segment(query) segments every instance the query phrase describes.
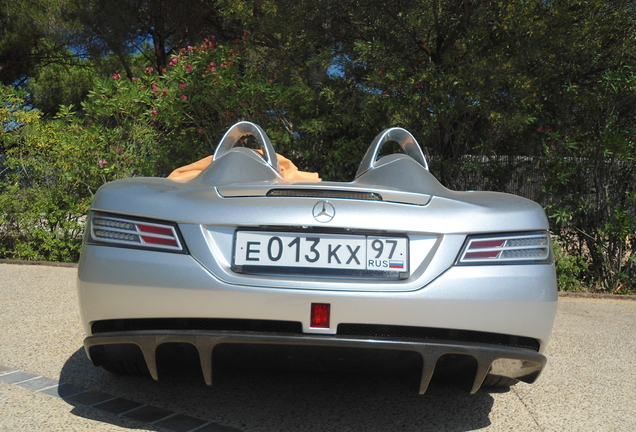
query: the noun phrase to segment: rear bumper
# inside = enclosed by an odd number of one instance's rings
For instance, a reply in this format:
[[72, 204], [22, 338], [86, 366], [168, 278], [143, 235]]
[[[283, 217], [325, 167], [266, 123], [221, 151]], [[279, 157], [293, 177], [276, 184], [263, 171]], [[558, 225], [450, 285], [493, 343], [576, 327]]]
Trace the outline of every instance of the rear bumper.
[[[231, 284], [218, 279], [191, 256], [85, 245], [78, 273], [78, 292], [84, 328], [87, 335], [93, 335], [92, 324], [98, 321], [124, 319], [188, 318], [270, 320], [301, 322], [303, 334], [336, 335], [339, 324], [350, 323], [423, 327], [497, 333], [538, 339], [542, 353], [551, 333], [557, 306], [556, 278], [553, 265], [483, 266], [453, 266], [427, 285], [410, 292], [354, 291], [331, 290], [332, 282], [316, 280], [312, 283], [322, 283], [323, 289], [302, 289], [302, 281], [297, 289], [277, 288]], [[326, 303], [331, 305], [331, 324], [329, 329], [312, 328], [310, 324], [311, 303]]]
[[[416, 353], [422, 357], [422, 368], [419, 390], [425, 392], [434, 373], [451, 355], [464, 356], [476, 365], [471, 390], [478, 391], [488, 373], [531, 383], [538, 377], [546, 362], [543, 354], [556, 316], [557, 292], [554, 265], [476, 266], [451, 266], [429, 283], [407, 292], [383, 291], [379, 285], [374, 291], [345, 291], [334, 282], [326, 279], [299, 280], [296, 288], [237, 284], [222, 280], [193, 256], [90, 245], [84, 245], [78, 276], [78, 292], [83, 322], [86, 331], [85, 348], [94, 364], [108, 363], [100, 353], [100, 346], [119, 344], [138, 346], [151, 374], [157, 380], [157, 350], [162, 344], [181, 343], [196, 347], [206, 383], [212, 383], [212, 350], [222, 344], [301, 347], [315, 347], [352, 349], [371, 354], [373, 350]], [[280, 321], [297, 323], [298, 330], [291, 332], [269, 327], [254, 331], [249, 327], [205, 327], [183, 324], [183, 320], [244, 320], [252, 322]], [[441, 334], [404, 333], [366, 332], [341, 332], [341, 325], [356, 325], [418, 329], [443, 329]], [[325, 329], [310, 327], [311, 303], [327, 303], [331, 305], [330, 327]], [[147, 327], [95, 327], [105, 322], [121, 322], [139, 320], [174, 320], [180, 322], [178, 326], [154, 325]], [[518, 339], [529, 338], [537, 342], [534, 346], [484, 338], [456, 338], [453, 333], [472, 332]], [[316, 286], [304, 289], [308, 282]]]
[[422, 356], [423, 364], [419, 386], [419, 394], [425, 393], [433, 376], [438, 360], [446, 355], [470, 356], [475, 359], [477, 366], [470, 393], [475, 393], [480, 387], [488, 374], [496, 375], [531, 383], [536, 380], [546, 363], [546, 357], [529, 349], [465, 342], [460, 343], [432, 340], [421, 341], [353, 338], [334, 335], [287, 335], [272, 333], [255, 334], [247, 332], [215, 331], [205, 330], [150, 330], [148, 331], [110, 332], [87, 337], [84, 342], [85, 349], [94, 364], [100, 365], [94, 350], [104, 345], [117, 344], [132, 344], [138, 346], [142, 353], [149, 371], [154, 379], [158, 379], [156, 352], [160, 345], [168, 343], [184, 343], [193, 345], [198, 352], [204, 379], [208, 385], [212, 385], [213, 349], [220, 344], [270, 344], [281, 345], [375, 349], [416, 352]]

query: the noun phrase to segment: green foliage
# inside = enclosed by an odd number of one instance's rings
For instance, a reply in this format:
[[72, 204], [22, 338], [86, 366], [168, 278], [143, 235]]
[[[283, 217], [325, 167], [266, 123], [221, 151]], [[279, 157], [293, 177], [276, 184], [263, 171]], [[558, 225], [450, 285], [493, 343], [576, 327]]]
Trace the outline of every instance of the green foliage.
[[0, 104], [0, 155], [8, 150], [23, 143], [25, 132], [31, 124], [39, 119], [39, 113], [29, 108], [25, 101], [26, 93], [10, 87], [1, 86], [0, 89], [0, 99], [3, 103]]
[[582, 256], [575, 253], [567, 253], [559, 240], [553, 237], [553, 245], [558, 287], [560, 291], [579, 292], [585, 292], [590, 290], [588, 284], [590, 282], [585, 280], [589, 268], [588, 264]]
[[571, 239], [569, 242], [589, 256], [590, 264], [587, 276], [598, 290], [609, 292], [626, 292], [634, 289], [636, 243], [631, 239], [636, 227], [636, 165], [633, 160], [636, 154], [633, 118], [636, 111], [636, 75], [632, 67], [621, 66], [607, 71], [593, 82], [596, 91], [592, 93], [577, 84], [570, 84], [550, 104], [554, 110], [566, 111], [576, 110], [577, 116], [562, 115], [552, 119], [550, 130], [541, 133], [546, 163], [545, 172], [544, 201], [555, 232]]
[[93, 86], [94, 73], [92, 69], [92, 65], [85, 61], [75, 65], [68, 65], [54, 64], [48, 65], [39, 69], [34, 77], [30, 79], [26, 85], [26, 89], [31, 98], [31, 103], [35, 106], [46, 116], [54, 116], [59, 110], [60, 105], [70, 105], [79, 106], [86, 97], [89, 91]]
[[[1, 257], [16, 259], [76, 261], [80, 250], [84, 216], [97, 189], [106, 182], [136, 175], [151, 175], [155, 173], [152, 164], [152, 153], [147, 147], [144, 134], [149, 134], [149, 129], [140, 116], [123, 117], [115, 103], [102, 108], [103, 124], [95, 121], [85, 124], [84, 119], [74, 113], [70, 107], [62, 107], [56, 120], [46, 121], [41, 118], [39, 111], [31, 110], [24, 104], [24, 95], [9, 88], [3, 88], [3, 97], [15, 101], [5, 122], [5, 134], [9, 136], [12, 144], [6, 151], [0, 179], [0, 225]], [[110, 116], [106, 116], [106, 110], [110, 110]]]

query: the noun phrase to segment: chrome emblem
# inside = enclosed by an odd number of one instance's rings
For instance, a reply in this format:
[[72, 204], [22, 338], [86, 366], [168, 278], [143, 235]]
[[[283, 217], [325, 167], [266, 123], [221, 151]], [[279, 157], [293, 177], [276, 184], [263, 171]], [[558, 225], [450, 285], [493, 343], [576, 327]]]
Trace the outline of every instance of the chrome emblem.
[[316, 203], [313, 208], [313, 216], [315, 220], [321, 223], [325, 223], [329, 222], [334, 218], [335, 214], [335, 208], [329, 201], [323, 200]]

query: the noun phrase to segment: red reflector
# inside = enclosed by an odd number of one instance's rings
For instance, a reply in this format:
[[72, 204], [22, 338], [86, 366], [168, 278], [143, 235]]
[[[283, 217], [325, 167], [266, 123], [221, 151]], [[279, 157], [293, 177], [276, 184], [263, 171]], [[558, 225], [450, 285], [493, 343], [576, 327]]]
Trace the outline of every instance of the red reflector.
[[173, 232], [171, 229], [167, 228], [155, 227], [157, 226], [143, 225], [138, 223], [137, 226], [138, 227], [140, 231], [144, 232], [173, 236]]
[[172, 239], [167, 239], [152, 237], [146, 236], [142, 236], [143, 240], [147, 243], [158, 244], [162, 244], [174, 246], [178, 246], [178, 244], [176, 240]]
[[464, 259], [469, 259], [488, 258], [497, 258], [501, 252], [502, 251], [482, 251], [480, 252], [468, 252], [464, 255]]
[[330, 304], [326, 304], [312, 303], [311, 308], [310, 327], [315, 328], [329, 328], [330, 324]]
[[469, 249], [478, 248], [482, 248], [501, 247], [505, 244], [505, 240], [491, 240], [489, 241], [474, 241], [470, 243], [470, 245]]

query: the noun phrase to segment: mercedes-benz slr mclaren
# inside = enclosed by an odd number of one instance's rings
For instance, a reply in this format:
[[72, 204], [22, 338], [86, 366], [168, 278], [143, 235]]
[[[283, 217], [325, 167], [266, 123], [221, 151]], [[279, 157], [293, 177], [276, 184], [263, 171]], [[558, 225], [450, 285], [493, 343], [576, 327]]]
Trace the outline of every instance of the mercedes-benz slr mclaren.
[[[264, 131], [253, 123], [241, 122], [233, 126], [221, 140], [209, 165], [190, 180], [159, 178], [129, 178], [106, 184], [99, 189], [90, 208], [78, 275], [79, 300], [86, 335], [84, 347], [93, 364], [116, 373], [147, 373], [158, 380], [158, 354], [163, 346], [185, 346], [196, 353], [204, 380], [211, 385], [214, 354], [224, 347], [267, 347], [269, 351], [301, 348], [371, 357], [379, 352], [418, 357], [419, 392], [424, 394], [434, 374], [454, 365], [469, 371], [468, 388], [474, 393], [481, 387], [535, 381], [547, 362], [544, 353], [556, 314], [557, 292], [554, 262], [546, 215], [537, 203], [511, 194], [478, 191], [460, 192], [447, 189], [432, 176], [421, 148], [409, 131], [394, 127], [379, 134], [368, 149], [353, 182], [291, 180], [280, 175], [278, 157]], [[401, 152], [378, 158], [382, 148], [388, 142], [400, 144]], [[248, 135], [260, 145], [260, 153], [237, 144]]]

